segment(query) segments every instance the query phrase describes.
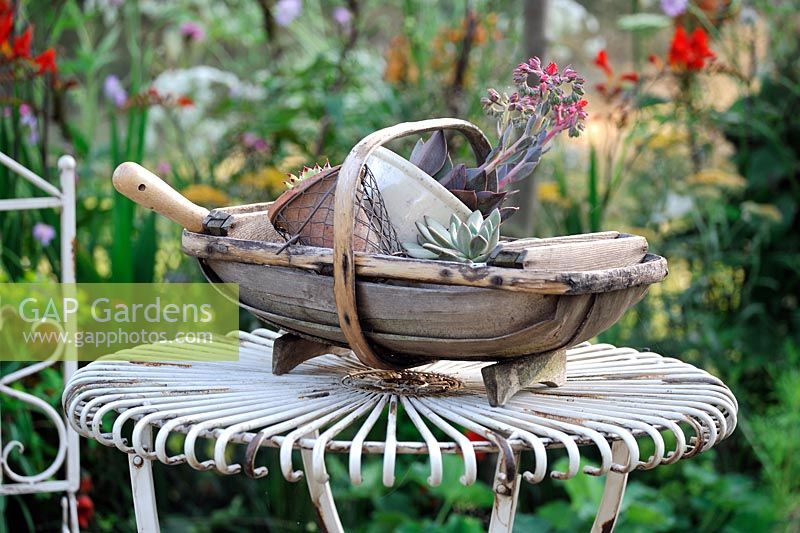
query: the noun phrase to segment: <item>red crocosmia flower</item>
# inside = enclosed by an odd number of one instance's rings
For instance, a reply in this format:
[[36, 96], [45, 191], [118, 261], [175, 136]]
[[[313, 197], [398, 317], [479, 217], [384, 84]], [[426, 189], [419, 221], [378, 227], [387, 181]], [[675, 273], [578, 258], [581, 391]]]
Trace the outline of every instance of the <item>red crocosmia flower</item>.
[[604, 71], [609, 78], [613, 76], [613, 71], [609, 63], [608, 57], [607, 53], [605, 49], [599, 50], [595, 59], [594, 64]]
[[81, 494], [77, 496], [77, 506], [78, 522], [81, 529], [87, 529], [94, 514], [95, 508], [93, 501], [88, 495]]
[[[475, 432], [468, 430], [465, 434], [469, 441], [476, 442], [485, 442], [487, 439], [481, 435]], [[476, 452], [476, 460], [482, 460], [486, 456], [486, 452]]]
[[548, 65], [545, 69], [546, 73], [551, 76], [555, 75], [558, 71], [558, 67], [556, 63], [552, 62], [548, 64]]
[[668, 64], [674, 68], [680, 68], [692, 71], [698, 71], [705, 67], [706, 60], [716, 57], [710, 49], [708, 45], [708, 37], [705, 31], [701, 28], [695, 29], [692, 34], [688, 36], [682, 26], [677, 26], [673, 38], [668, 55]]
[[681, 66], [686, 66], [690, 59], [690, 49], [688, 37], [683, 27], [678, 25], [675, 30], [668, 54], [668, 62], [672, 67]]
[[177, 98], [177, 105], [180, 107], [189, 107], [194, 105], [194, 104], [193, 100], [189, 97], [184, 95], [182, 95]]
[[639, 81], [639, 75], [635, 72], [629, 72], [622, 74], [620, 78], [623, 81], [628, 81], [633, 82], [635, 83]]
[[702, 69], [705, 65], [705, 60], [715, 58], [715, 54], [711, 50], [708, 45], [708, 36], [702, 28], [696, 28], [693, 32], [690, 39], [693, 56], [688, 64], [688, 68], [691, 70], [697, 70]]
[[13, 57], [30, 58], [30, 46], [32, 38], [32, 27], [30, 27], [21, 35], [13, 38]]
[[608, 87], [606, 83], [599, 83], [595, 85], [595, 89], [602, 95], [606, 95], [608, 90]]
[[13, 28], [13, 13], [4, 9], [0, 8], [0, 43], [7, 43]]
[[55, 60], [55, 50], [52, 48], [48, 48], [38, 56], [34, 59], [34, 63], [39, 67], [39, 73], [49, 72], [56, 73], [57, 71], [57, 66]]

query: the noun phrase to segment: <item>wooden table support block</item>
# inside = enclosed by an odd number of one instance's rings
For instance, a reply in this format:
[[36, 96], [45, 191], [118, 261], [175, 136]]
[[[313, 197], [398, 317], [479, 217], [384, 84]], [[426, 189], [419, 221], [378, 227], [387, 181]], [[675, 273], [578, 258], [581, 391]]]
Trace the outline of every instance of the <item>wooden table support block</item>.
[[326, 354], [332, 354], [342, 356], [347, 355], [351, 353], [349, 349], [334, 346], [324, 343], [306, 339], [290, 333], [287, 333], [275, 339], [273, 347], [272, 372], [276, 375], [286, 374], [302, 363], [315, 357]]
[[495, 406], [502, 406], [515, 394], [523, 388], [536, 383], [540, 383], [553, 387], [563, 385], [566, 381], [566, 350], [563, 349], [533, 356], [517, 358], [506, 362], [501, 362], [485, 367], [481, 370], [490, 405]]

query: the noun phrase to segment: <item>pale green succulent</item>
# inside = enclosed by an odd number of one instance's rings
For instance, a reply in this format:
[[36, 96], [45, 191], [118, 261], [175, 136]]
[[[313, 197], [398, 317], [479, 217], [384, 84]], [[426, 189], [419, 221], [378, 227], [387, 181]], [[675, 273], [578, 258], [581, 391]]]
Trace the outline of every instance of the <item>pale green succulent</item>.
[[498, 243], [500, 235], [501, 216], [498, 209], [494, 209], [485, 220], [479, 210], [474, 211], [465, 221], [460, 220], [455, 214], [451, 215], [449, 229], [430, 217], [424, 216], [424, 222], [416, 222], [419, 233], [417, 237], [418, 243], [407, 242], [402, 244], [410, 257], [421, 259], [435, 259], [465, 262], [485, 262]]

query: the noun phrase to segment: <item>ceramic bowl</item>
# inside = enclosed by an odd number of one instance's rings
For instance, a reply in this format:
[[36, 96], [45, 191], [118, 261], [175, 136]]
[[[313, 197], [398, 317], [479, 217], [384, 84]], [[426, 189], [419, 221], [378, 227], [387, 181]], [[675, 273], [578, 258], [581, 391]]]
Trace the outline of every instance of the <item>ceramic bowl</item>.
[[367, 165], [373, 174], [392, 223], [401, 242], [416, 242], [418, 231], [414, 222], [421, 221], [426, 214], [448, 228], [450, 216], [454, 213], [464, 220], [472, 213], [468, 208], [435, 179], [401, 156], [383, 147], [378, 147], [367, 160]]

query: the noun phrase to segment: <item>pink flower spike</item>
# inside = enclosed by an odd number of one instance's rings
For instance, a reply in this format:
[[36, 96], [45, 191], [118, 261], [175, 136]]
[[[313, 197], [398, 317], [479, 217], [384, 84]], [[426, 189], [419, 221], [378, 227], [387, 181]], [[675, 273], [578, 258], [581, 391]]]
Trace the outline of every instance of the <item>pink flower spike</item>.
[[346, 8], [341, 6], [338, 6], [333, 9], [332, 16], [335, 22], [344, 28], [348, 28], [352, 19], [352, 15], [351, 11]]
[[51, 226], [47, 224], [43, 223], [36, 223], [33, 228], [32, 235], [33, 233], [33, 238], [39, 242], [44, 246], [48, 246], [55, 237], [56, 233], [55, 229]]
[[686, 12], [689, 4], [688, 0], [662, 0], [660, 1], [662, 11], [668, 16], [674, 18], [679, 16]]
[[113, 75], [106, 76], [103, 87], [104, 96], [118, 108], [122, 108], [128, 100], [128, 96], [119, 79]]
[[302, 0], [280, 0], [273, 6], [273, 16], [276, 23], [281, 26], [287, 26], [296, 18], [301, 14], [303, 6], [302, 4]]
[[172, 172], [171, 166], [168, 162], [162, 161], [157, 164], [156, 170], [157, 174], [162, 177], [167, 176]]
[[183, 36], [188, 40], [193, 41], [198, 43], [204, 41], [206, 36], [204, 28], [199, 24], [195, 22], [184, 22], [180, 27], [180, 31]]

